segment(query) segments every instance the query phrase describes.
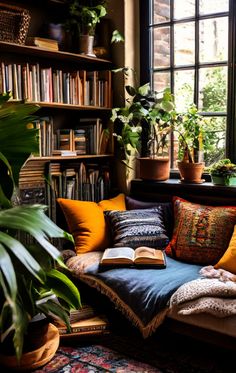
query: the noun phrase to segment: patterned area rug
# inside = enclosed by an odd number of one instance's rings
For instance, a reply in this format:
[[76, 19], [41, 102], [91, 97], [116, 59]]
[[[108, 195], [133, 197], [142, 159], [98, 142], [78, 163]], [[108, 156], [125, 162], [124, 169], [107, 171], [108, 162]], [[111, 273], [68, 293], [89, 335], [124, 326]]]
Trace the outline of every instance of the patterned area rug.
[[65, 347], [60, 347], [55, 356], [46, 366], [39, 370], [34, 371], [37, 372], [70, 372], [87, 373], [110, 372], [122, 373], [145, 372], [162, 373], [162, 371], [150, 365], [128, 357], [107, 347], [100, 345], [92, 345], [90, 346], [80, 346], [79, 348]]
[[107, 373], [111, 372], [120, 373], [231, 373], [235, 372], [235, 351], [228, 350], [172, 333], [165, 331], [157, 333], [155, 337], [144, 340], [136, 335], [113, 334], [105, 336], [97, 341], [93, 339], [89, 341], [83, 342], [79, 340], [70, 341], [60, 347], [52, 360], [45, 366], [34, 372], [53, 372], [93, 373], [102, 372]]

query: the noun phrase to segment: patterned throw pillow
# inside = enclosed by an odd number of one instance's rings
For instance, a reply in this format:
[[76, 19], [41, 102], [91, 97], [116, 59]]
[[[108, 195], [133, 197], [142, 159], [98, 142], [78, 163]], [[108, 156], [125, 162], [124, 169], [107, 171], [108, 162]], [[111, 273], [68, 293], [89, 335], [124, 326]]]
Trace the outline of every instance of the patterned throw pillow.
[[133, 198], [129, 196], [125, 196], [125, 198], [126, 210], [147, 209], [153, 208], [160, 207], [160, 205], [163, 211], [163, 220], [165, 228], [166, 228], [168, 237], [170, 238], [172, 237], [173, 229], [173, 215], [172, 202], [163, 202], [151, 201], [153, 202], [147, 201], [141, 201]]
[[214, 265], [219, 260], [226, 250], [233, 232], [236, 221], [236, 207], [227, 206], [215, 207], [192, 203], [178, 197], [174, 197], [174, 219], [175, 219], [173, 235], [171, 240], [166, 249], [166, 253], [174, 258], [191, 263], [206, 265]]
[[157, 207], [159, 208], [122, 211], [109, 211], [105, 212], [106, 217], [108, 218], [113, 236], [113, 246], [116, 247], [128, 246], [134, 248], [134, 249], [140, 246], [147, 246], [155, 248], [164, 248], [169, 242], [163, 220], [163, 211], [161, 207]]

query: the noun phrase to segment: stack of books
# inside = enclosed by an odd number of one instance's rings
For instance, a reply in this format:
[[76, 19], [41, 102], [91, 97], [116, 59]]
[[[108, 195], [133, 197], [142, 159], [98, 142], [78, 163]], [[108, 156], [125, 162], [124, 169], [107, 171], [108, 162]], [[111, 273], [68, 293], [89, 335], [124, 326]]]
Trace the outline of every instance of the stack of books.
[[47, 38], [43, 38], [35, 36], [36, 37], [27, 37], [26, 44], [27, 45], [35, 46], [37, 47], [54, 50], [54, 51], [58, 51], [59, 50], [58, 43], [56, 40]]
[[109, 323], [107, 319], [104, 315], [97, 315], [93, 307], [89, 305], [83, 305], [81, 309], [77, 310], [70, 311], [70, 320], [71, 332], [68, 334], [66, 326], [59, 321], [55, 319], [54, 323], [57, 327], [59, 331], [61, 338], [76, 337], [86, 336], [101, 335], [107, 334], [110, 332], [110, 328]]

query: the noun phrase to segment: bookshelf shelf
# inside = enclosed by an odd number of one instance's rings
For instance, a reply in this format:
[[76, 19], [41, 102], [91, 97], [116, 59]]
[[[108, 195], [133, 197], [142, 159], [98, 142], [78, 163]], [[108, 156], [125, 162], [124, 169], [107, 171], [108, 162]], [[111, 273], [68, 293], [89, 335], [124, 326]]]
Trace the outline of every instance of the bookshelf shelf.
[[27, 101], [27, 104], [32, 104], [39, 105], [39, 107], [49, 108], [58, 109], [74, 110], [89, 111], [109, 111], [112, 109], [110, 108], [97, 106], [87, 105], [78, 105], [59, 103], [54, 103], [56, 102], [51, 103], [47, 102]]
[[46, 157], [48, 156], [43, 157], [39, 157], [35, 156], [29, 158], [30, 161], [35, 161], [35, 162], [40, 160], [43, 161], [58, 161], [75, 160], [90, 159], [111, 158], [115, 155], [111, 154], [100, 154], [96, 155], [86, 154], [86, 155], [68, 156], [54, 156]]
[[30, 56], [43, 58], [47, 58], [55, 60], [67, 61], [70, 62], [85, 63], [92, 67], [94, 65], [106, 68], [111, 68], [112, 62], [108, 60], [102, 59], [96, 57], [92, 57], [80, 54], [62, 51], [57, 51], [31, 46], [25, 45], [21, 45], [14, 43], [0, 41], [0, 51], [10, 53], [16, 55], [16, 54], [21, 55], [25, 55], [29, 58]]

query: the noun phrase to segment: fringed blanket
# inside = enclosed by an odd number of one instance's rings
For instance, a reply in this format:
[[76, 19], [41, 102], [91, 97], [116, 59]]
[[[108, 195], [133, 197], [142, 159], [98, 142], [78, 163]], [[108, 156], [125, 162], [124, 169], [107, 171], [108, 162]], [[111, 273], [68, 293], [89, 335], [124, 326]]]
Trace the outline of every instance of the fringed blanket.
[[171, 258], [167, 257], [167, 265], [166, 269], [146, 269], [124, 268], [117, 268], [101, 271], [99, 267], [100, 260], [103, 252], [92, 252], [79, 255], [75, 255], [71, 257], [67, 256], [66, 264], [74, 276], [91, 287], [108, 297], [110, 301], [114, 303], [115, 307], [137, 327], [145, 338], [152, 334], [163, 321], [168, 310], [168, 303], [172, 294], [183, 284], [199, 277], [200, 266], [183, 263], [177, 261]]
[[[221, 318], [236, 314], [236, 283], [229, 280], [223, 282], [221, 277], [214, 273], [216, 278], [207, 278], [197, 279], [184, 284], [173, 294], [170, 300], [170, 308], [174, 308], [179, 314], [186, 315], [202, 313], [207, 313]], [[201, 274], [206, 273], [208, 276], [210, 272], [206, 270], [205, 272], [201, 270]]]

